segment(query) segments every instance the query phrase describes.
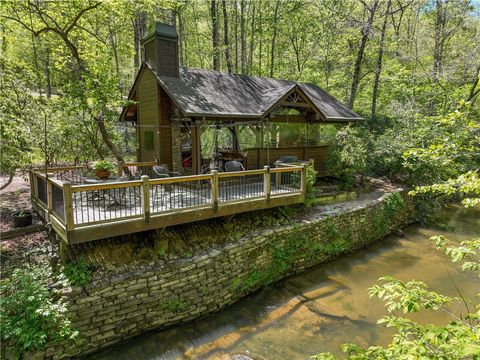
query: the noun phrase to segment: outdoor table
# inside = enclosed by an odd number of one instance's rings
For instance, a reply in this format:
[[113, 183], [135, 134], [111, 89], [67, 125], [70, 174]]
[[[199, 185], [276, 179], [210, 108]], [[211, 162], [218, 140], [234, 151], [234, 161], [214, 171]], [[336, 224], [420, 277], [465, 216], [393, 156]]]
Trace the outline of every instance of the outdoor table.
[[[113, 200], [113, 202], [108, 204], [107, 207], [122, 205], [122, 201], [125, 196], [126, 192], [126, 187], [121, 190], [120, 196], [118, 197], [109, 193], [111, 192], [107, 190], [100, 190], [92, 192], [90, 200], [95, 201], [103, 200], [107, 198], [107, 197]], [[125, 179], [121, 179], [115, 176], [111, 176], [106, 179], [92, 178], [88, 177], [84, 177], [84, 182], [87, 184], [102, 184], [114, 182], [121, 182]]]

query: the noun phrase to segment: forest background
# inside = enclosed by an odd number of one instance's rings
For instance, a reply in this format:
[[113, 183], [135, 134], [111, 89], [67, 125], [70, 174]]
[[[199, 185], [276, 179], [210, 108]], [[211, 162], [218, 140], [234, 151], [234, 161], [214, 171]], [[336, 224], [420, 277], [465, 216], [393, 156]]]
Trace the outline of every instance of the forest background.
[[[463, 147], [476, 145], [472, 123], [478, 124], [480, 83], [480, 6], [477, 1], [459, 0], [324, 0], [284, 1], [280, 0], [236, 1], [129, 1], [123, 0], [95, 1], [2, 1], [0, 13], [0, 90], [2, 151], [1, 172], [6, 175], [31, 164], [72, 162], [78, 163], [105, 158], [120, 161], [134, 158], [136, 145], [133, 126], [118, 123], [119, 112], [143, 58], [141, 40], [155, 19], [177, 25], [181, 66], [315, 83], [345, 103], [367, 120], [356, 128], [344, 128], [331, 139], [336, 145], [330, 163], [331, 173], [345, 179], [355, 173], [382, 176], [416, 185], [449, 179], [478, 166], [478, 154], [463, 151]], [[424, 152], [438, 161], [423, 161]]]

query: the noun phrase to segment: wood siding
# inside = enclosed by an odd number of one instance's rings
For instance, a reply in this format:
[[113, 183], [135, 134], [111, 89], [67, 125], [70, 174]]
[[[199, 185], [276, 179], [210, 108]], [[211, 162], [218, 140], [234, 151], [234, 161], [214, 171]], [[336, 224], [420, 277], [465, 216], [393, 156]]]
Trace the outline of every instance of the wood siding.
[[246, 165], [248, 170], [259, 169], [266, 165], [270, 165], [282, 156], [296, 156], [302, 160], [314, 159], [314, 168], [318, 171], [319, 176], [327, 176], [326, 166], [326, 162], [328, 155], [328, 145], [319, 145], [321, 146], [302, 147], [280, 148], [272, 148], [268, 150], [267, 149], [257, 148], [248, 149], [247, 160]]
[[158, 85], [158, 101], [159, 123], [160, 127], [158, 136], [159, 146], [159, 163], [167, 165], [169, 169], [173, 169], [172, 152], [172, 132], [170, 118], [172, 106], [172, 102], [168, 96], [162, 88]]
[[[159, 155], [159, 140], [157, 134], [159, 122], [158, 93], [158, 87], [157, 82], [152, 73], [148, 71], [144, 71], [138, 85], [138, 122], [139, 128], [138, 132], [139, 136], [139, 161], [154, 161]], [[154, 146], [154, 150], [145, 150], [145, 132], [153, 130]]]

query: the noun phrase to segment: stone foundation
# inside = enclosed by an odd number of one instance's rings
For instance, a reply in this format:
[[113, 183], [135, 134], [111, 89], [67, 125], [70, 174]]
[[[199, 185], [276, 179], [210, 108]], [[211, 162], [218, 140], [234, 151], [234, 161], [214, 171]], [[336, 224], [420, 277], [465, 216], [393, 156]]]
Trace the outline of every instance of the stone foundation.
[[253, 233], [252, 235], [224, 245], [221, 249], [216, 249], [185, 259], [176, 260], [152, 267], [146, 270], [119, 275], [90, 284], [87, 288], [73, 288], [64, 289], [73, 326], [79, 330], [82, 341], [82, 346], [65, 345], [52, 347], [41, 353], [37, 353], [38, 358], [58, 359], [91, 353], [152, 329], [158, 329], [188, 321], [217, 311], [240, 299], [260, 287], [362, 247], [382, 238], [393, 230], [401, 227], [410, 221], [414, 212], [413, 207], [400, 193], [387, 193], [375, 199], [350, 203], [349, 207], [338, 204], [327, 207], [319, 207], [301, 222], [275, 229]]

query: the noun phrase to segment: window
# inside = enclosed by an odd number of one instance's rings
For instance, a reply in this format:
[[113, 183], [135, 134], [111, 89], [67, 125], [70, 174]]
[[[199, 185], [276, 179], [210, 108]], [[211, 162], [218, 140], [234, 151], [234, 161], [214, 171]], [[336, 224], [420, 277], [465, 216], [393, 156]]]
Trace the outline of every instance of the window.
[[153, 151], [154, 149], [154, 132], [152, 131], [144, 131], [144, 149], [149, 151]]

